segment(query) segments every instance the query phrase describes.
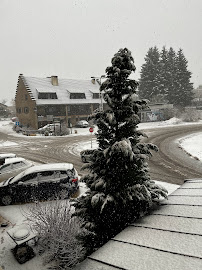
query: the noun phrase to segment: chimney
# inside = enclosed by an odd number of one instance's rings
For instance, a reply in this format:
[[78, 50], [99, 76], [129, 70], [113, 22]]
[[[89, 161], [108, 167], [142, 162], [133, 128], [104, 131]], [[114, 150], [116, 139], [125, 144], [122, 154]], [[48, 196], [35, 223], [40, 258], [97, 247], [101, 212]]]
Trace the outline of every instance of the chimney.
[[58, 76], [51, 76], [51, 82], [53, 86], [58, 86]]

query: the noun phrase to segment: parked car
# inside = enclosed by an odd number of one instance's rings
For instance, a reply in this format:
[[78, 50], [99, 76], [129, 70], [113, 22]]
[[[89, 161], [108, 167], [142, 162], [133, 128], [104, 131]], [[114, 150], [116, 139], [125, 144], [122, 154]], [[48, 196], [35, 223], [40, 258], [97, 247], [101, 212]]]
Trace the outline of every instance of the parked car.
[[0, 166], [0, 182], [1, 182], [10, 178], [11, 177], [15, 176], [26, 169], [34, 165], [32, 162], [26, 160], [26, 159], [18, 157], [15, 157], [11, 158], [7, 158], [4, 160], [4, 164]]
[[84, 128], [89, 127], [89, 123], [85, 120], [81, 120], [77, 122], [75, 126], [75, 127]]
[[87, 163], [90, 161], [90, 157], [94, 150], [92, 149], [88, 149], [86, 150], [82, 150], [80, 153], [81, 158], [82, 162]]
[[36, 200], [44, 200], [58, 198], [65, 198], [78, 189], [78, 174], [72, 163], [55, 163], [53, 164], [45, 164], [31, 167], [16, 176], [9, 179], [1, 183], [0, 184], [0, 196], [1, 204], [6, 205], [16, 202], [26, 202]]
[[0, 165], [3, 165], [5, 163], [5, 159], [8, 158], [12, 158], [16, 157], [16, 154], [12, 153], [3, 153], [5, 154], [0, 154]]
[[60, 123], [57, 123], [53, 124], [48, 124], [38, 129], [38, 131], [43, 132], [47, 131], [50, 132], [54, 132], [56, 128], [57, 129], [60, 128]]

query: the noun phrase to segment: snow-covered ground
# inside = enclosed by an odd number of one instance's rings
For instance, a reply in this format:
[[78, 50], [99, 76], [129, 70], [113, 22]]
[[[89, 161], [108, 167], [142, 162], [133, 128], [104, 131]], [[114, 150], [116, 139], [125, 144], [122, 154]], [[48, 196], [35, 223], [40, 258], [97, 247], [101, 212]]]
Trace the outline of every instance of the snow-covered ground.
[[197, 159], [201, 161], [202, 161], [202, 132], [200, 133], [196, 133], [198, 134], [191, 135], [181, 138], [178, 142], [183, 149], [192, 156]]
[[[13, 241], [8, 235], [5, 228], [0, 228], [0, 269], [11, 270], [28, 270], [47, 269], [47, 267], [43, 265], [42, 257], [37, 256], [24, 264], [21, 265], [15, 260], [11, 250], [15, 245]], [[27, 221], [24, 215], [28, 205], [11, 205], [13, 206], [0, 207], [0, 216], [2, 216], [7, 220], [14, 226], [20, 224]], [[179, 144], [183, 147], [185, 151], [190, 153], [193, 156], [195, 156], [202, 160], [202, 133], [198, 134], [194, 134], [194, 136], [184, 137], [179, 140]], [[181, 122], [178, 118], [173, 118], [167, 121], [161, 122], [143, 123], [139, 125], [139, 129], [143, 129], [160, 128], [168, 126], [182, 125], [191, 124]], [[11, 134], [15, 136], [24, 136], [23, 134], [18, 134], [12, 130], [13, 123], [9, 121], [0, 121], [0, 131], [7, 134]], [[81, 142], [74, 145], [73, 148], [74, 148], [73, 153], [79, 155], [80, 150], [91, 148], [91, 142], [84, 144]], [[75, 129], [72, 129], [72, 134], [67, 136], [71, 136], [84, 135], [89, 134], [89, 130], [85, 128], [79, 128], [75, 134]], [[175, 190], [180, 186], [162, 182], [157, 182], [168, 190], [169, 194]], [[16, 144], [14, 142], [6, 141], [0, 141], [0, 147], [7, 146]], [[92, 148], [96, 148], [96, 142], [97, 141], [93, 140]], [[82, 192], [86, 191], [82, 183], [81, 188]], [[201, 121], [193, 124], [202, 123]], [[45, 139], [45, 136], [40, 138]], [[32, 139], [37, 138], [33, 136]], [[96, 127], [94, 131], [96, 133]]]

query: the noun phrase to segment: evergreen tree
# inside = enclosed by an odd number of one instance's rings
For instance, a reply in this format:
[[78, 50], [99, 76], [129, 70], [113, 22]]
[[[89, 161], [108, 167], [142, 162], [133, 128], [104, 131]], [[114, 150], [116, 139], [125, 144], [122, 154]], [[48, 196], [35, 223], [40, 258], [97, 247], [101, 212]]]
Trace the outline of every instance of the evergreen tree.
[[145, 58], [145, 63], [142, 65], [140, 75], [139, 86], [138, 88], [140, 97], [145, 99], [149, 99], [151, 101], [155, 101], [160, 93], [159, 84], [160, 63], [160, 55], [158, 50], [156, 46], [154, 48], [150, 48]]
[[160, 62], [159, 79], [159, 92], [161, 97], [161, 101], [163, 102], [167, 102], [168, 88], [168, 81], [167, 77], [168, 69], [168, 51], [167, 51], [165, 46], [164, 45], [160, 54]]
[[167, 73], [165, 74], [167, 81], [167, 99], [170, 104], [175, 104], [176, 100], [177, 86], [177, 79], [176, 74], [177, 70], [176, 61], [176, 54], [172, 47], [171, 46], [168, 52], [167, 69]]
[[193, 91], [193, 85], [190, 81], [191, 76], [191, 72], [187, 70], [188, 61], [186, 59], [183, 53], [182, 49], [179, 49], [176, 59], [176, 73], [177, 89], [175, 99], [173, 103], [175, 105], [182, 108], [186, 106], [190, 105], [193, 98], [193, 94], [192, 89]]
[[100, 89], [104, 94], [104, 98], [108, 105], [108, 109], [104, 111], [97, 111], [91, 117], [97, 121], [98, 129], [97, 135], [98, 149], [92, 150], [89, 163], [83, 165], [83, 169], [88, 169], [90, 172], [81, 179], [86, 183], [88, 190], [85, 195], [76, 199], [75, 204], [75, 215], [79, 217], [83, 220], [83, 227], [89, 231], [88, 235], [78, 235], [87, 251], [87, 255], [102, 245], [121, 230], [129, 223], [143, 214], [158, 201], [160, 196], [166, 197], [167, 193], [165, 189], [157, 185], [149, 177], [147, 160], [151, 155], [151, 150], [157, 150], [155, 145], [150, 144], [146, 144], [140, 141], [141, 136], [145, 135], [136, 129], [140, 121], [138, 115], [139, 110], [146, 106], [146, 101], [137, 100], [136, 89], [138, 84], [135, 80], [129, 79], [130, 74], [135, 71], [134, 61], [129, 50], [126, 48], [118, 51], [111, 60], [112, 65], [106, 68], [107, 79], [102, 84]]

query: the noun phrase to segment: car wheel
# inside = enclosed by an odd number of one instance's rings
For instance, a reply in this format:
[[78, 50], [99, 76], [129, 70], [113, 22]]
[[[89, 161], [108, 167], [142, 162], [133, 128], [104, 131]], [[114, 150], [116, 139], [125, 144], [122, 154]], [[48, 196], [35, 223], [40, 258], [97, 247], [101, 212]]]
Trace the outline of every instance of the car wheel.
[[12, 203], [12, 199], [10, 195], [5, 195], [7, 196], [3, 196], [1, 200], [2, 204], [5, 206], [10, 205]]

